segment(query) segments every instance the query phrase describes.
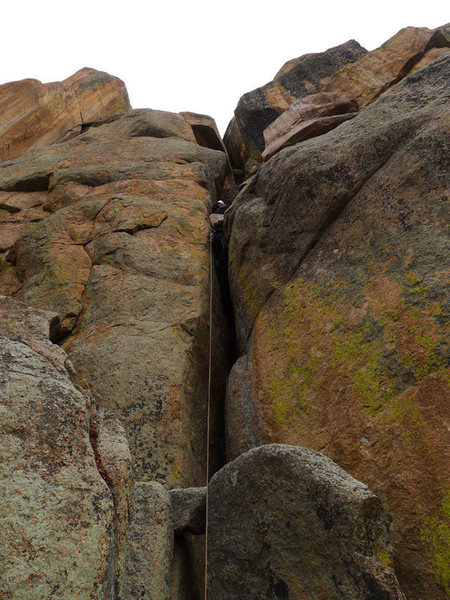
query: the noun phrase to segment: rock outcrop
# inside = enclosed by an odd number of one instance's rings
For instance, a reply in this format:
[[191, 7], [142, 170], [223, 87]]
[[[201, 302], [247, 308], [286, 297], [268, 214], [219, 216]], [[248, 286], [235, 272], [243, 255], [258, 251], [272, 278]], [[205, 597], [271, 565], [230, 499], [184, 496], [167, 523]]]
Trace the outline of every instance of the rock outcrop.
[[261, 434], [256, 443], [279, 442], [303, 445], [320, 450], [365, 483], [387, 503], [393, 514], [393, 565], [408, 598], [433, 599], [444, 598], [448, 578], [442, 557], [445, 542], [437, 532], [443, 521], [442, 507], [448, 461], [448, 440], [445, 425], [448, 397], [445, 322], [445, 219], [448, 164], [445, 154], [448, 125], [447, 85], [450, 63], [448, 52], [391, 88], [353, 120], [328, 133], [281, 151], [265, 164], [243, 190], [224, 217], [230, 241], [230, 283], [241, 349], [248, 354], [242, 403], [245, 407], [247, 395]]
[[273, 81], [242, 96], [235, 110], [235, 115], [228, 128], [224, 138], [233, 166], [238, 169], [244, 168], [248, 159], [259, 161], [264, 148], [263, 132], [274, 120], [298, 99], [309, 94], [319, 91], [319, 84], [321, 79], [332, 76], [338, 69], [347, 63], [354, 62], [367, 52], [354, 39], [343, 44], [320, 53], [305, 55], [287, 62], [276, 75]]
[[19, 156], [31, 148], [43, 146], [65, 141], [78, 135], [88, 128], [118, 117], [131, 110], [125, 85], [121, 80], [106, 73], [85, 67], [63, 81], [44, 84], [32, 78], [0, 85], [0, 162]]
[[388, 540], [389, 518], [380, 501], [367, 487], [351, 477], [325, 456], [310, 449], [274, 444], [251, 450], [228, 464], [212, 477], [210, 487], [209, 592], [213, 600], [259, 600], [263, 598], [315, 600], [333, 598], [345, 600], [404, 600], [389, 563], [390, 549]]
[[[38, 194], [47, 218], [23, 229], [0, 265], [0, 289], [34, 306], [54, 310], [61, 316], [61, 334], [67, 351], [84, 381], [106, 407], [116, 412], [125, 425], [133, 457], [135, 476], [141, 480], [161, 480], [172, 486], [203, 484], [204, 470], [206, 407], [208, 312], [208, 213], [228, 169], [225, 152], [199, 146], [187, 121], [179, 115], [148, 110], [133, 111], [112, 122], [94, 128], [66, 143], [35, 149], [0, 166], [0, 188], [9, 192], [8, 201], [27, 207], [33, 200], [27, 196]], [[215, 333], [220, 351], [216, 352], [215, 387], [220, 390], [226, 374], [220, 301], [215, 309]], [[26, 208], [12, 215], [18, 219]]]
[[225, 139], [234, 165], [250, 173], [259, 165], [261, 157], [266, 160], [283, 148], [316, 136], [324, 134], [350, 119], [376, 99], [389, 88], [418, 67], [424, 66], [442, 54], [450, 46], [449, 25], [433, 30], [427, 28], [409, 27], [403, 29], [377, 49], [367, 53], [353, 41], [316, 55], [308, 55], [287, 63], [276, 76], [273, 82], [243, 96], [236, 107], [234, 120], [231, 122]]
[[[445, 297], [448, 104], [447, 83], [450, 73], [449, 28], [435, 29], [407, 28], [369, 54], [354, 41], [288, 62], [269, 84], [242, 96], [223, 143], [211, 116], [130, 108], [124, 83], [108, 74], [85, 68], [61, 83], [15, 82], [0, 87], [0, 316], [0, 426], [2, 433], [0, 471], [0, 599], [200, 600], [208, 566], [210, 599], [405, 600], [443, 600], [450, 589], [446, 558], [448, 373]], [[208, 415], [210, 487], [205, 489]], [[205, 531], [209, 513], [209, 562], [205, 565]], [[387, 506], [392, 514], [392, 555]]]

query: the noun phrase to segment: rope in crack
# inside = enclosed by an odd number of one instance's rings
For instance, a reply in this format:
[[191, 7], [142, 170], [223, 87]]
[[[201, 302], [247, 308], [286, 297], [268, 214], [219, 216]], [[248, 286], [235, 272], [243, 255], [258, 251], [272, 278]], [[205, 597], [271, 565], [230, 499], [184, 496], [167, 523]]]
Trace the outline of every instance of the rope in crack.
[[211, 391], [212, 369], [212, 318], [213, 296], [213, 244], [214, 232], [210, 225], [209, 242], [209, 346], [207, 399], [207, 415], [206, 456], [206, 500], [205, 523], [205, 561], [204, 584], [204, 600], [208, 599], [208, 546], [209, 524], [209, 474], [210, 452], [210, 427], [211, 405]]

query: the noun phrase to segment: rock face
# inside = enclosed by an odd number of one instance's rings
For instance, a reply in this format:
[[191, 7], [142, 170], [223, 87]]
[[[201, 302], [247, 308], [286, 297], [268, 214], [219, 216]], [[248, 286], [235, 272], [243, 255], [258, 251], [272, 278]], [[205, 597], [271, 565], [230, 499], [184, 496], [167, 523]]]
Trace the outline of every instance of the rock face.
[[0, 162], [19, 156], [31, 148], [49, 145], [75, 137], [92, 124], [97, 124], [122, 115], [131, 109], [126, 88], [121, 80], [106, 73], [85, 67], [61, 82], [44, 84], [34, 79], [29, 79], [0, 85]]
[[135, 600], [139, 598], [146, 600], [170, 600], [171, 567], [173, 552], [173, 532], [170, 497], [168, 492], [162, 485], [155, 482], [140, 482], [134, 485], [132, 512], [128, 542], [124, 587], [121, 597], [125, 600]]
[[349, 62], [354, 62], [367, 52], [356, 41], [351, 40], [346, 43], [321, 53], [309, 54], [287, 62], [276, 75], [273, 81], [242, 96], [235, 110], [235, 117], [229, 127], [225, 136], [225, 141], [234, 167], [241, 168], [249, 158], [259, 160], [264, 149], [263, 131], [271, 123], [296, 100], [319, 90], [318, 86], [321, 79], [333, 75], [340, 67]]
[[1, 428], [2, 438], [0, 475], [0, 599], [16, 600], [84, 598], [106, 599], [114, 579], [113, 497], [96, 464], [97, 459], [90, 438], [91, 424], [95, 406], [90, 395], [73, 383], [73, 371], [64, 350], [48, 341], [58, 324], [57, 315], [30, 308], [9, 298], [0, 297], [0, 350]]
[[325, 456], [310, 449], [274, 444], [251, 450], [225, 466], [211, 479], [210, 490], [211, 519], [210, 524], [209, 578], [209, 595], [216, 600], [259, 600], [263, 598], [319, 600], [332, 598], [346, 600], [404, 599], [391, 568], [387, 566], [390, 549], [388, 542], [389, 519], [379, 500], [367, 487], [351, 477]]
[[[199, 146], [187, 121], [179, 115], [140, 109], [112, 122], [96, 127], [66, 143], [33, 150], [0, 166], [0, 188], [8, 192], [7, 202], [28, 206], [38, 193], [48, 217], [23, 231], [3, 260], [0, 270], [0, 289], [32, 305], [57, 311], [61, 317], [61, 336], [65, 337], [64, 345], [80, 375], [105, 406], [119, 415], [125, 426], [133, 457], [135, 477], [142, 480], [161, 480], [172, 486], [204, 483], [205, 405], [207, 375], [208, 277], [208, 213], [227, 171], [226, 153]], [[215, 308], [217, 345], [215, 379], [216, 390], [223, 386], [226, 365], [223, 357], [221, 302]], [[13, 214], [19, 218], [25, 209]]]
[[[17, 82], [0, 86], [0, 295], [0, 426], [2, 433], [0, 473], [0, 600], [132, 600], [199, 600], [204, 594], [206, 489], [207, 399], [211, 390], [210, 449], [210, 598], [219, 599], [403, 600], [393, 569], [410, 600], [442, 600], [449, 587], [446, 554], [447, 399], [444, 288], [446, 258], [444, 228], [448, 181], [446, 150], [448, 122], [449, 29], [408, 28], [369, 54], [354, 41], [286, 63], [271, 83], [242, 97], [223, 143], [211, 116], [130, 108], [124, 83], [106, 74], [85, 68], [61, 83]], [[391, 563], [386, 503], [393, 514], [393, 550]], [[212, 343], [212, 372], [209, 378], [209, 339]]]
[[253, 178], [224, 217], [230, 241], [230, 282], [241, 349], [248, 353], [247, 398], [251, 398], [261, 429], [260, 443], [281, 442], [318, 448], [357, 478], [368, 484], [393, 511], [394, 566], [408, 599], [443, 599], [448, 585], [444, 556], [445, 479], [448, 461], [447, 433], [443, 424], [448, 416], [445, 348], [445, 208], [448, 167], [444, 152], [448, 131], [448, 102], [446, 95], [450, 57], [447, 53], [403, 80], [351, 121], [329, 133], [278, 152]]

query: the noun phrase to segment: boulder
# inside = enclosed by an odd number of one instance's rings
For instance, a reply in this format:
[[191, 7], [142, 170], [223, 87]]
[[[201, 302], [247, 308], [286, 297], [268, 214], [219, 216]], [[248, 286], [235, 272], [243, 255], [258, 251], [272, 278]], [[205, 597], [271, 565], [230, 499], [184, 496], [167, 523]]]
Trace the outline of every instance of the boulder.
[[88, 393], [72, 382], [74, 371], [64, 351], [48, 339], [55, 334], [59, 321], [57, 315], [28, 307], [9, 298], [0, 297], [0, 380], [2, 415], [1, 424], [2, 441], [0, 467], [0, 597], [10, 600], [24, 600], [80, 598], [104, 599], [114, 585], [115, 571], [111, 557], [114, 553], [114, 510], [112, 494], [97, 464], [98, 458], [92, 442], [91, 433], [95, 404]]
[[[17, 158], [0, 164], [0, 189], [11, 198], [20, 195], [27, 206], [33, 203], [32, 197], [38, 193], [47, 217], [24, 228], [0, 262], [0, 291], [14, 294], [27, 304], [56, 311], [62, 318], [58, 336], [76, 367], [80, 380], [98, 396], [100, 405], [114, 412], [124, 425], [131, 450], [135, 476], [141, 480], [159, 480], [171, 487], [203, 484], [205, 477], [205, 446], [207, 370], [207, 341], [209, 334], [208, 215], [225, 178], [227, 163], [226, 153], [197, 145], [191, 126], [178, 114], [138, 109], [108, 123], [101, 124], [64, 143], [33, 149]], [[214, 332], [217, 348], [214, 359], [212, 427], [215, 431], [226, 375], [223, 316], [220, 301], [214, 307]], [[211, 437], [217, 449], [212, 460], [221, 460], [221, 444]], [[3, 240], [3, 227], [0, 223], [0, 236]]]
[[249, 158], [259, 161], [264, 148], [263, 131], [275, 120], [292, 104], [298, 99], [317, 91], [321, 79], [332, 75], [341, 67], [347, 63], [351, 63], [363, 56], [367, 52], [354, 39], [343, 44], [320, 53], [308, 54], [292, 60], [285, 64], [272, 81], [263, 86], [245, 94], [241, 97], [235, 110], [235, 116], [225, 135], [225, 142], [229, 151], [233, 168], [241, 169]]
[[216, 600], [250, 600], [303, 598], [307, 600], [338, 599], [347, 600], [404, 599], [390, 565], [389, 517], [381, 502], [366, 486], [349, 475], [329, 459], [314, 450], [278, 444], [272, 444], [250, 450], [227, 465], [214, 475], [210, 483], [209, 595]]
[[177, 535], [188, 531], [193, 534], [200, 535], [205, 533], [206, 505], [206, 488], [177, 488], [169, 491], [172, 510], [173, 530]]
[[87, 68], [83, 68], [64, 81], [45, 84], [32, 78], [0, 85], [0, 103], [2, 107], [0, 119], [0, 162], [19, 156], [31, 148], [45, 146], [67, 140], [80, 134], [93, 123], [104, 122], [118, 117], [131, 109], [125, 84], [121, 80], [106, 73]]
[[450, 56], [448, 52], [399, 82], [357, 116], [331, 132], [283, 150], [270, 159], [242, 191], [225, 215], [225, 229], [229, 238], [229, 275], [241, 352], [249, 354], [244, 396], [252, 398], [259, 419], [260, 443], [279, 442], [309, 446], [329, 456], [353, 476], [367, 483], [393, 513], [393, 563], [402, 588], [410, 600], [444, 600], [449, 579], [444, 565], [445, 495], [448, 454], [448, 403], [445, 308], [446, 190], [448, 186], [448, 162], [445, 151], [448, 133], [447, 81], [450, 75]]
[[284, 148], [305, 140], [321, 135], [335, 128], [341, 124], [355, 117], [357, 112], [343, 114], [333, 115], [302, 120], [295, 124], [287, 131], [268, 145], [262, 154], [262, 158], [266, 160], [270, 158], [280, 150]]
[[123, 589], [120, 597], [124, 600], [170, 600], [171, 567], [173, 554], [173, 530], [171, 514], [171, 504], [169, 494], [158, 482], [139, 482], [134, 485], [133, 495], [132, 514], [129, 532]]

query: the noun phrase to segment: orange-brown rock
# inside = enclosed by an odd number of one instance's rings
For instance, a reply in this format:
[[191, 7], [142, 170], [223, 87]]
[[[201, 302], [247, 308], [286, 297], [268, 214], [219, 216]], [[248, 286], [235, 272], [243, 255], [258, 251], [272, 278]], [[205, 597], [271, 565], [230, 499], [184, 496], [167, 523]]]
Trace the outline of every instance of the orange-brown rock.
[[282, 149], [304, 140], [321, 135], [333, 129], [342, 123], [356, 116], [358, 112], [351, 112], [357, 109], [356, 102], [351, 102], [344, 95], [333, 93], [320, 93], [306, 97], [290, 106], [283, 114], [264, 130], [264, 135], [266, 147], [261, 157], [266, 160]]
[[[248, 379], [240, 394], [235, 395], [245, 411], [256, 411], [260, 434], [257, 444], [275, 442], [308, 446], [321, 451], [376, 492], [393, 513], [393, 565], [408, 600], [444, 600], [449, 590], [447, 555], [448, 481], [448, 372], [446, 312], [446, 206], [448, 183], [448, 159], [445, 150], [448, 133], [448, 86], [450, 59], [448, 52], [392, 87], [354, 119], [335, 130], [279, 152], [263, 166], [225, 215], [225, 226], [230, 238], [230, 282], [241, 348], [248, 353]], [[228, 437], [244, 440], [242, 423], [237, 419], [229, 421]]]
[[[181, 115], [140, 109], [96, 127], [65, 143], [33, 149], [20, 157], [0, 164], [0, 186], [10, 196], [21, 194], [27, 207], [36, 193], [43, 197], [48, 217], [23, 231], [5, 256], [0, 271], [1, 288], [31, 305], [56, 311], [61, 317], [60, 336], [80, 375], [102, 404], [121, 417], [130, 443], [135, 475], [142, 480], [157, 479], [169, 486], [196, 485], [204, 482], [207, 366], [208, 282], [208, 214], [228, 169], [226, 153], [197, 145], [191, 126]], [[215, 389], [224, 388], [224, 348], [217, 352]], [[223, 330], [220, 303], [214, 315], [218, 340]]]
[[87, 68], [83, 68], [64, 81], [45, 84], [32, 78], [0, 85], [0, 162], [19, 156], [31, 148], [44, 146], [69, 139], [79, 134], [91, 124], [105, 121], [120, 116], [131, 109], [126, 88], [121, 80], [106, 73]]
[[322, 80], [320, 84], [321, 90], [338, 92], [357, 102], [360, 110], [372, 102], [391, 86], [407, 75], [416, 64], [423, 58], [425, 53], [432, 48], [441, 46], [445, 42], [442, 31], [446, 28], [435, 30], [426, 28], [408, 27], [403, 29], [377, 49], [368, 53], [353, 64], [344, 65], [332, 78]]

